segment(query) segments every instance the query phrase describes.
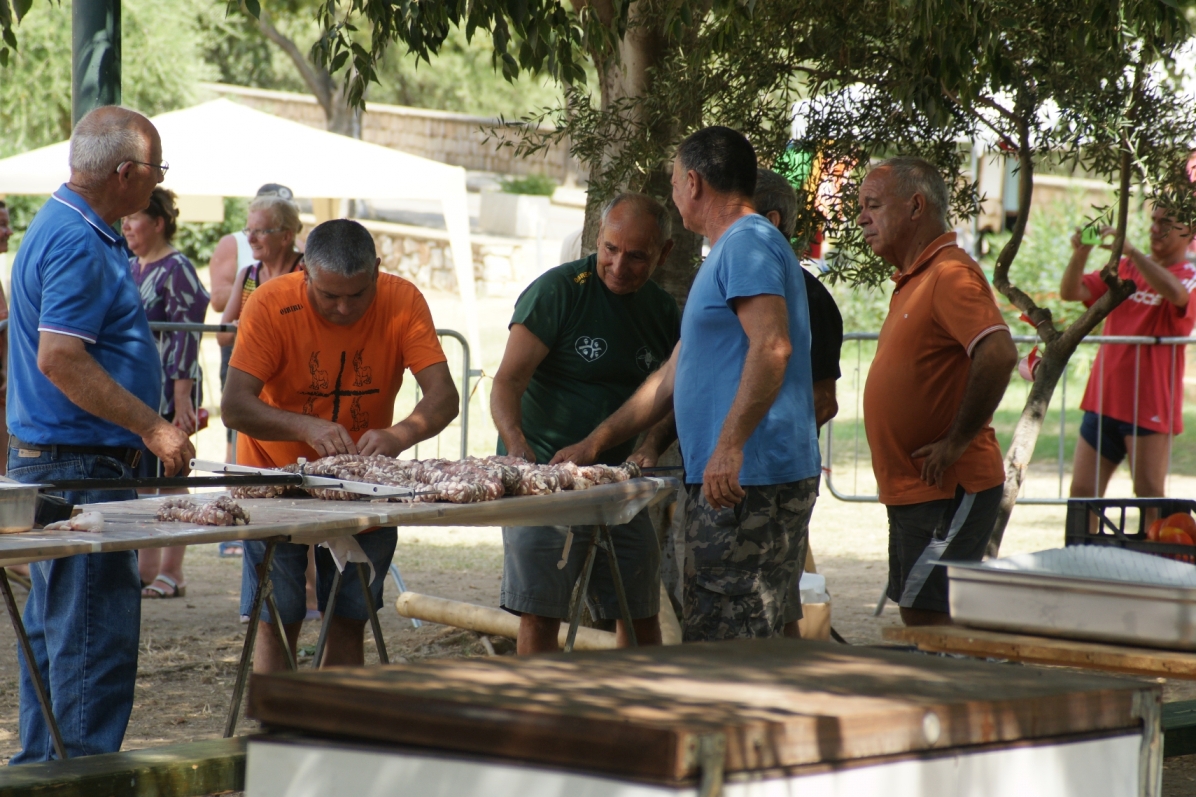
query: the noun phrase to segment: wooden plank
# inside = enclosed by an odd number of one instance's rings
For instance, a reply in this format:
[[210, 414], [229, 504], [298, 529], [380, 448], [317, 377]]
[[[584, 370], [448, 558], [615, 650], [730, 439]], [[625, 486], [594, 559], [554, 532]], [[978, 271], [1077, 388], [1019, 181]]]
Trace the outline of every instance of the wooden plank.
[[1104, 671], [1188, 679], [1196, 679], [1196, 653], [1185, 652], [1017, 634], [952, 626], [926, 626], [922, 627], [889, 627], [882, 630], [885, 640], [916, 645], [921, 651], [955, 653], [984, 658], [996, 658], [1050, 665], [1086, 668]]
[[424, 503], [420, 504], [378, 503], [367, 501], [326, 501], [302, 498], [240, 499], [254, 521], [247, 526], [219, 527], [157, 522], [154, 516], [165, 496], [89, 505], [88, 509], [103, 512], [106, 523], [102, 532], [54, 531], [37, 530], [0, 536], [0, 566], [81, 554], [285, 536], [296, 542], [309, 543], [352, 534], [371, 527], [392, 525], [439, 526], [568, 525], [626, 522], [645, 507], [676, 490], [676, 479], [653, 477], [542, 496], [507, 497], [494, 501], [471, 504]]
[[110, 754], [96, 755], [0, 769], [0, 797], [133, 797], [197, 797], [225, 791], [239, 791], [244, 789], [247, 737], [234, 737]]
[[413, 744], [667, 781], [683, 780], [697, 774], [696, 749], [701, 736], [715, 732], [727, 735], [727, 771], [759, 770], [1101, 731], [1141, 732], [1141, 706], [1160, 702], [1160, 686], [1111, 678], [919, 656], [815, 642], [776, 639], [508, 659], [434, 660], [382, 668], [360, 668], [252, 676], [247, 714], [271, 727], [401, 744]]

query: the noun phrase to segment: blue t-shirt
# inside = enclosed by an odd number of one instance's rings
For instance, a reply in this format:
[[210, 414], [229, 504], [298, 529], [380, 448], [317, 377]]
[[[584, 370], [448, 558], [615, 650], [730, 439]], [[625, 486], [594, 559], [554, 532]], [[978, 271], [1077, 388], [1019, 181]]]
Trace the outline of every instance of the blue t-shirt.
[[157, 412], [161, 388], [161, 360], [129, 268], [129, 255], [123, 238], [98, 216], [82, 198], [64, 185], [45, 203], [28, 228], [13, 265], [9, 325], [9, 399], [7, 409], [7, 427], [19, 439], [28, 443], [86, 446], [143, 446], [140, 436], [89, 413], [74, 404], [41, 373], [36, 365], [40, 330], [78, 337], [86, 342], [86, 350], [115, 381]]
[[764, 217], [753, 214], [736, 221], [718, 240], [695, 277], [683, 312], [680, 353], [675, 380], [674, 406], [687, 483], [699, 484], [739, 387], [749, 341], [731, 304], [734, 299], [768, 294], [782, 296], [787, 304], [791, 355], [778, 396], [745, 445], [740, 484], [755, 486], [788, 483], [818, 476], [821, 467], [816, 428], [811, 375], [809, 310], [802, 269], [784, 236]]

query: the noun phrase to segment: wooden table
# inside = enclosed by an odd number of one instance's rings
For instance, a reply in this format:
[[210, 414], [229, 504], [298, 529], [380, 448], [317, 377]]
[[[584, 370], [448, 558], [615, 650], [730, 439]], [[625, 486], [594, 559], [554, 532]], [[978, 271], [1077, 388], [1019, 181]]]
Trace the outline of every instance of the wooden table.
[[[278, 542], [316, 543], [381, 526], [487, 526], [514, 525], [595, 526], [585, 571], [586, 581], [597, 549], [602, 548], [614, 559], [607, 526], [625, 523], [649, 505], [675, 493], [679, 482], [671, 478], [642, 477], [624, 482], [541, 496], [507, 497], [494, 501], [465, 504], [430, 503], [410, 504], [363, 501], [326, 501], [304, 498], [242, 499], [237, 501], [248, 510], [252, 522], [246, 526], [216, 527], [155, 520], [159, 504], [171, 497], [154, 497], [87, 505], [88, 511], [99, 511], [106, 517], [103, 532], [37, 530], [0, 536], [0, 586], [14, 629], [27, 660], [33, 661], [32, 649], [3, 567], [75, 555], [240, 540], [264, 540], [267, 544], [259, 576], [225, 730], [225, 737], [234, 735], [263, 607], [271, 611], [275, 621], [270, 624], [286, 654], [291, 670], [297, 666], [282, 630], [268, 574]], [[52, 734], [59, 759], [67, 757], [48, 698], [37, 671], [31, 671], [38, 699]], [[387, 660], [379, 622], [367, 592], [366, 599], [374, 635], [383, 661]], [[330, 606], [322, 625], [314, 667], [318, 665], [332, 611]], [[582, 603], [578, 601], [571, 627], [575, 629]], [[334, 596], [341, 581], [337, 572], [331, 589]], [[621, 595], [621, 580], [615, 583]]]
[[408, 665], [252, 676], [247, 715], [262, 721], [267, 734], [249, 740], [246, 797], [279, 797], [339, 793], [387, 797], [408, 794], [451, 794], [460, 797], [584, 794], [588, 795], [773, 794], [947, 797], [1157, 795], [1161, 777], [1159, 723], [1161, 688], [1155, 684], [1108, 677], [921, 656], [818, 642], [772, 639], [512, 658], [431, 660]]

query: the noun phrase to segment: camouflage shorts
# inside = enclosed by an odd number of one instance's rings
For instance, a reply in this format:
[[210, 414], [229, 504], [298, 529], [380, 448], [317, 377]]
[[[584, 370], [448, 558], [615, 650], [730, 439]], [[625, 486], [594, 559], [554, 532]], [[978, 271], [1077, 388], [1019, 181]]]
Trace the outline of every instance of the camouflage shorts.
[[792, 483], [744, 487], [746, 498], [732, 508], [714, 510], [702, 494], [702, 485], [686, 485], [683, 635], [686, 642], [778, 636], [786, 619], [786, 602], [794, 599], [793, 581], [799, 578], [808, 541], [808, 526], [819, 485], [818, 476]]

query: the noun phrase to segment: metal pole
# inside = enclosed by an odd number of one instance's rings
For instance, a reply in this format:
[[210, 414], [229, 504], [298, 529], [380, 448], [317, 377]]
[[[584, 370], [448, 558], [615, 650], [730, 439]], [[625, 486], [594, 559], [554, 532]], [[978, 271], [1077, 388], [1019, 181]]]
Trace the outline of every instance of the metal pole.
[[[363, 563], [357, 562], [357, 571], [372, 630], [381, 664], [389, 664], [389, 660], [381, 629], [380, 622], [373, 600], [367, 576], [368, 570]], [[385, 577], [381, 574], [376, 574], [380, 579]]]
[[331, 622], [334, 615], [337, 598], [342, 581], [342, 574], [339, 569], [334, 572], [333, 582], [327, 602], [314, 656], [312, 665], [312, 669], [320, 669]]
[[257, 630], [260, 619], [266, 593], [266, 584], [269, 578], [275, 551], [279, 538], [266, 540], [266, 547], [261, 564], [256, 566], [258, 581], [251, 610], [241, 657], [235, 682], [224, 734], [224, 739], [234, 736], [239, 718], [242, 697], [252, 661]]
[[625, 627], [626, 635], [631, 647], [637, 647], [638, 644], [621, 574], [613, 544], [613, 538], [608, 526], [601, 524], [600, 529], [603, 536], [603, 546], [606, 552], [620, 611]]
[[564, 652], [572, 652], [580, 620], [581, 612], [585, 602], [600, 537], [600, 528], [595, 525], [582, 573], [579, 581], [580, 587], [573, 597], [573, 601], [569, 611], [570, 621]]
[[18, 639], [35, 692], [45, 720], [50, 731], [56, 754], [61, 761], [68, 758], [62, 738], [53, 713], [51, 702], [41, 678], [40, 672], [7, 576], [7, 571], [0, 567], [0, 586], [9, 616]]
[[76, 123], [89, 112], [97, 107], [121, 104], [121, 11], [120, 0], [74, 0], [72, 7], [72, 124]]

